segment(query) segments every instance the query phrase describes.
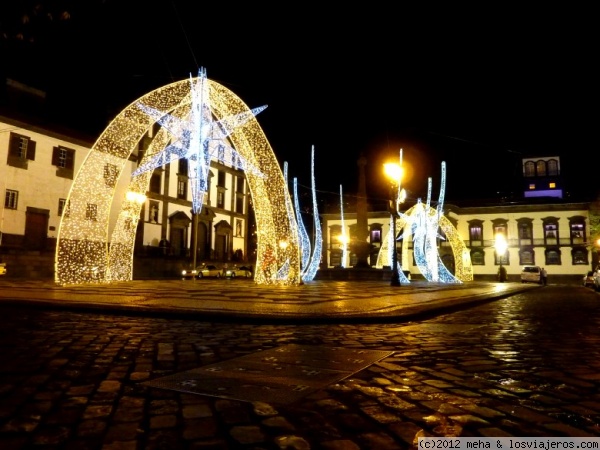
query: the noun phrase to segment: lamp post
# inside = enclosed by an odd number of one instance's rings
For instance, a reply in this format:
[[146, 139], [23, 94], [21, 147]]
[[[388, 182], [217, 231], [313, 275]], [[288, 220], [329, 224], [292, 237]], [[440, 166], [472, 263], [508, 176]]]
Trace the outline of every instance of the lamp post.
[[506, 281], [506, 275], [505, 270], [502, 264], [508, 245], [506, 239], [503, 234], [498, 233], [495, 237], [495, 242], [494, 246], [496, 251], [497, 256], [500, 262], [499, 267], [499, 281], [502, 282]]
[[398, 263], [396, 247], [396, 222], [398, 211], [398, 205], [399, 191], [402, 175], [402, 168], [397, 163], [386, 163], [384, 166], [384, 171], [390, 182], [390, 193], [389, 208], [392, 219], [392, 232], [393, 240], [392, 263], [392, 272], [390, 286], [401, 286], [398, 270]]

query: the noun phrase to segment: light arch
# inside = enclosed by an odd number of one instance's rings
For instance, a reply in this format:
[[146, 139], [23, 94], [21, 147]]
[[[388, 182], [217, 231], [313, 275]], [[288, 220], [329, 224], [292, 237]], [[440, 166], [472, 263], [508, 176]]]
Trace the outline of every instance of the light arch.
[[[139, 102], [148, 107], [184, 118], [189, 111], [191, 102], [191, 80], [182, 80], [157, 89], [139, 98], [121, 111], [102, 133], [89, 152], [73, 182], [67, 202], [67, 213], [63, 215], [59, 229], [55, 261], [55, 281], [60, 284], [81, 284], [93, 282], [127, 281], [133, 278], [133, 250], [137, 225], [150, 181], [151, 171], [129, 179], [126, 198], [115, 198], [117, 183], [121, 176], [132, 176], [125, 170], [130, 156], [155, 121], [137, 106]], [[258, 238], [255, 282], [259, 284], [301, 284], [299, 239], [295, 219], [288, 214], [292, 203], [280, 166], [262, 129], [255, 118], [233, 131], [229, 138], [238, 153], [260, 171], [260, 175], [247, 170], [246, 177], [255, 208]], [[207, 80], [212, 114], [218, 119], [250, 111], [243, 101], [227, 88], [212, 80]], [[152, 140], [145, 158], [165, 149], [170, 137], [162, 128]], [[118, 218], [109, 241], [109, 224], [112, 208], [119, 208]]]

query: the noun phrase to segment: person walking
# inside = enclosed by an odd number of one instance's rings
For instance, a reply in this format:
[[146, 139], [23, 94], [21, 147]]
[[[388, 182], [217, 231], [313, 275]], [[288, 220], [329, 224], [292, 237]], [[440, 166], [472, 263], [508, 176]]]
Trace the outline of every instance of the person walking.
[[545, 268], [543, 267], [542, 266], [541, 273], [541, 279], [542, 285], [547, 285], [547, 272]]

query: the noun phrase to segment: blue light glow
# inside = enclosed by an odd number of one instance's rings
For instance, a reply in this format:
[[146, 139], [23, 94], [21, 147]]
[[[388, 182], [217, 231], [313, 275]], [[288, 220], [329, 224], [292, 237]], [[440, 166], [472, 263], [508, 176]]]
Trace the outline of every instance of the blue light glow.
[[305, 271], [302, 274], [302, 280], [305, 282], [313, 280], [320, 265], [322, 249], [322, 233], [317, 204], [314, 167], [314, 144], [311, 150], [311, 170], [312, 192], [313, 207], [314, 229], [314, 235], [315, 239], [314, 246], [314, 250], [309, 264]]

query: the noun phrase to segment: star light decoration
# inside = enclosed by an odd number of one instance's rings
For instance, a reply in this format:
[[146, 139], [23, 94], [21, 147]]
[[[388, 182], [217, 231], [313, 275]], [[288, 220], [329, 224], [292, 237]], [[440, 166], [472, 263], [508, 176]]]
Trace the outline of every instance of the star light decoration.
[[[425, 205], [419, 199], [416, 204], [404, 213], [399, 213], [399, 228], [407, 230], [403, 236], [403, 255], [408, 254], [408, 235], [412, 236], [414, 257], [417, 267], [427, 281], [446, 283], [460, 283], [473, 280], [473, 270], [470, 258], [469, 252], [454, 226], [443, 214], [443, 206], [445, 194], [446, 176], [446, 164], [442, 161], [442, 179], [437, 209], [431, 206], [432, 179], [428, 178], [428, 193]], [[436, 240], [440, 238], [449, 241], [454, 256], [455, 268], [455, 276], [450, 272], [444, 264], [438, 252]], [[389, 263], [389, 247], [393, 247], [393, 236], [391, 240], [388, 232], [388, 239], [384, 241], [379, 253], [376, 267], [380, 268]], [[438, 234], [438, 228], [442, 231], [444, 236]]]
[[201, 68], [195, 81], [190, 75], [191, 102], [188, 117], [181, 118], [138, 103], [137, 107], [167, 130], [175, 138], [174, 142], [155, 155], [148, 161], [141, 165], [133, 172], [132, 176], [137, 176], [182, 158], [188, 159], [188, 177], [191, 185], [192, 201], [192, 210], [194, 214], [200, 213], [208, 187], [208, 175], [211, 159], [215, 158], [240, 168], [246, 172], [250, 171], [259, 176], [264, 177], [261, 171], [245, 160], [229, 143], [227, 139], [236, 128], [243, 125], [265, 109], [266, 105], [218, 120], [214, 120], [210, 104], [206, 69]]

